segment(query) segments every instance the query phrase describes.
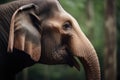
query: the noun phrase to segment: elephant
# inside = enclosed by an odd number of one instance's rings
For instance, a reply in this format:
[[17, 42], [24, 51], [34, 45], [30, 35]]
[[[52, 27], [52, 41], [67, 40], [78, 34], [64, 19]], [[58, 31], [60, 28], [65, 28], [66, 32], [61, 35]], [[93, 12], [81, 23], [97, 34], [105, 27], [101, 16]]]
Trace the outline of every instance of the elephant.
[[[75, 67], [78, 70], [80, 70], [80, 66], [78, 62], [78, 60], [82, 63], [84, 67], [86, 75], [86, 79], [89, 80], [99, 80], [101, 79], [100, 74], [100, 67], [98, 58], [95, 50], [91, 43], [81, 29], [78, 23], [75, 18], [70, 15], [69, 13], [64, 10], [60, 4], [59, 0], [23, 0], [25, 1], [20, 0], [16, 0], [5, 4], [1, 4], [0, 7], [0, 80], [14, 80], [15, 75], [20, 71], [25, 68], [33, 65], [37, 63], [49, 65], [63, 65], [65, 64], [71, 67]], [[77, 61], [76, 59], [77, 57], [78, 59]]]

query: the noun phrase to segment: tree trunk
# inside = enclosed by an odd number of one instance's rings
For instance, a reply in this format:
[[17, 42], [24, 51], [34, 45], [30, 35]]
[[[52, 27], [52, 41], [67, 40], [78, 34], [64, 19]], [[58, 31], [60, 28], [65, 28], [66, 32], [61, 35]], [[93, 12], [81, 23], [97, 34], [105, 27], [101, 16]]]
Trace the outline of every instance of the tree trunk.
[[104, 59], [104, 63], [105, 75], [105, 80], [116, 80], [116, 73], [117, 75], [116, 70], [116, 23], [115, 8], [115, 0], [105, 0], [105, 53], [104, 57], [105, 55]]
[[93, 18], [94, 14], [93, 5], [93, 1], [91, 0], [87, 0], [86, 3], [86, 17], [87, 15], [86, 20], [87, 33], [88, 32], [87, 34], [89, 35], [87, 35], [90, 40], [93, 38], [93, 33], [94, 35], [93, 31], [94, 33], [93, 24]]

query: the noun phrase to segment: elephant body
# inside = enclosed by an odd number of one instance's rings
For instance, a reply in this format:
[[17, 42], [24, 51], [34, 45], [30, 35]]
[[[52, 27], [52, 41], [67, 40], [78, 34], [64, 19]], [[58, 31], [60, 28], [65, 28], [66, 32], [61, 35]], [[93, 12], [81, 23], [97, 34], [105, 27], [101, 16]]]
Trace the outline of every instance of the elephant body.
[[26, 67], [32, 66], [33, 64], [38, 63], [46, 64], [48, 65], [65, 64], [69, 65], [69, 66], [77, 68], [79, 71], [79, 64], [74, 57], [75, 55], [82, 62], [86, 72], [86, 76], [88, 80], [100, 80], [100, 71], [98, 59], [95, 51], [89, 40], [88, 40], [84, 34], [81, 30], [76, 20], [62, 8], [57, 0], [29, 0], [21, 1], [23, 0], [19, 0], [0, 5], [0, 80], [14, 80], [15, 75], [20, 71]]

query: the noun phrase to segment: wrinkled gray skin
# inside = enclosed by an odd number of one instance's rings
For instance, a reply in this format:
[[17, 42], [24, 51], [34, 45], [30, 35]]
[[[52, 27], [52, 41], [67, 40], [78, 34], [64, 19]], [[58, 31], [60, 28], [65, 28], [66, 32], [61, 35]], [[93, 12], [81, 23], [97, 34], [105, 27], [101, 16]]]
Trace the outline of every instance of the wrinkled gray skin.
[[[29, 1], [16, 1], [12, 2], [2, 5], [0, 5], [0, 80], [13, 80], [16, 73], [20, 72], [19, 71], [36, 63], [48, 64], [49, 65], [63, 64], [67, 64], [72, 67], [76, 67], [79, 71], [79, 65], [78, 63], [74, 58], [75, 55], [82, 63], [85, 69], [86, 73], [86, 79], [89, 80], [100, 80], [100, 69], [98, 59], [95, 51], [93, 47], [89, 41], [81, 30], [76, 20], [70, 15], [62, 8], [57, 0], [31, 0]], [[15, 25], [19, 24], [18, 25], [14, 32], [15, 38], [13, 39], [15, 41], [13, 45], [10, 42], [12, 42], [12, 40], [8, 38], [11, 35], [10, 32], [11, 19], [16, 10], [20, 8], [21, 6], [32, 3], [37, 6], [33, 11], [36, 16], [29, 14], [31, 10], [27, 9], [24, 10], [18, 13], [20, 14], [16, 16], [18, 17], [16, 20]], [[32, 49], [28, 46], [24, 48], [19, 46], [19, 44], [21, 40], [21, 35], [22, 33], [22, 38], [24, 38], [23, 35], [26, 34], [27, 43], [25, 43], [31, 45], [35, 44], [35, 49], [37, 45], [37, 48], [39, 51], [32, 50], [34, 51], [29, 51]], [[31, 31], [31, 26], [29, 30], [29, 26], [27, 28], [26, 25], [31, 25], [33, 29]], [[22, 26], [19, 22], [21, 21], [23, 20], [22, 24], [25, 24], [25, 26]], [[34, 54], [35, 52], [37, 56], [34, 57], [34, 56], [30, 54]], [[25, 14], [20, 13], [25, 12]], [[36, 32], [32, 32], [35, 30], [36, 30]], [[12, 49], [11, 45], [14, 47]], [[25, 21], [29, 22], [25, 23]], [[17, 20], [18, 18], [18, 22], [17, 22]]]

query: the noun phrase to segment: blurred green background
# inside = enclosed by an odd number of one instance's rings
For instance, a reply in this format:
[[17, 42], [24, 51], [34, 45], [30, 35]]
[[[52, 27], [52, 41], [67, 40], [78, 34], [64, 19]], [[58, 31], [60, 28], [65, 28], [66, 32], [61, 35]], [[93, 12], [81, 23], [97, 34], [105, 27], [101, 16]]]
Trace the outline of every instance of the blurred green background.
[[[105, 0], [60, 0], [60, 2], [64, 9], [77, 19], [78, 23], [79, 23], [81, 28], [83, 31], [87, 36], [90, 40], [94, 46], [98, 55], [99, 58], [102, 75], [102, 80], [103, 80], [104, 70], [104, 58], [105, 40], [104, 23], [105, 19], [104, 10], [104, 6]], [[16, 76], [16, 80], [85, 80], [85, 73], [83, 68], [81, 64], [81, 68], [80, 72], [75, 69], [65, 65], [53, 65], [51, 66], [39, 64], [36, 64], [32, 66], [28, 68], [27, 68], [22, 71]], [[119, 77], [120, 73], [119, 71], [120, 65], [119, 61], [120, 57], [120, 38], [120, 4], [120, 0], [117, 0], [116, 9], [116, 16], [117, 22], [116, 20], [117, 26], [117, 60], [118, 74], [118, 79], [120, 80]], [[5, 3], [11, 0], [1, 0], [0, 3]]]

